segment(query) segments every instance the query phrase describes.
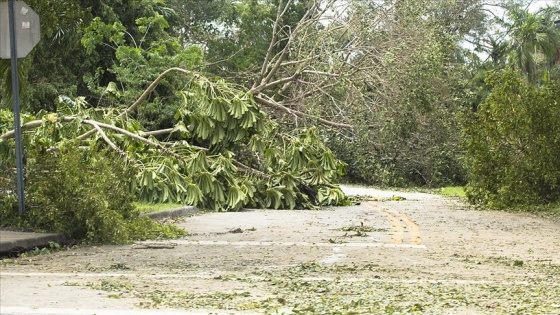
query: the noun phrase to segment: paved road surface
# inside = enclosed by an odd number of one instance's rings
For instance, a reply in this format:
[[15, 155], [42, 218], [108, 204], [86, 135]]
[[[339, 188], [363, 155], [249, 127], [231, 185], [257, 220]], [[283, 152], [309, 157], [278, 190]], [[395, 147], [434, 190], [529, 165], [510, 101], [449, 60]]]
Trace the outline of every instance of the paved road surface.
[[180, 240], [140, 243], [131, 245], [74, 248], [47, 255], [20, 258], [2, 263], [0, 278], [1, 291], [0, 314], [282, 314], [345, 314], [352, 310], [356, 314], [524, 314], [560, 314], [560, 224], [520, 214], [471, 210], [456, 200], [425, 194], [386, 192], [346, 187], [348, 193], [384, 197], [401, 196], [407, 199], [399, 201], [369, 201], [357, 206], [311, 211], [247, 211], [235, 213], [208, 213], [191, 216], [178, 223], [192, 234]]

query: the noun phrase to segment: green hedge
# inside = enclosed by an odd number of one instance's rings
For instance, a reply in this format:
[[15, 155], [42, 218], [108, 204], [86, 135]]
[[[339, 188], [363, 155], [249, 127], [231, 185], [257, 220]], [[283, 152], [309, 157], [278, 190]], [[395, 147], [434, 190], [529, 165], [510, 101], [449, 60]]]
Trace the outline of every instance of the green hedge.
[[466, 195], [471, 202], [486, 205], [492, 208], [502, 208], [521, 205], [546, 204], [560, 200], [560, 81], [554, 81], [539, 87], [532, 85], [512, 71], [501, 71], [488, 76], [487, 82], [492, 92], [465, 125], [466, 162], [470, 176], [469, 182], [466, 188]]
[[133, 204], [134, 199], [130, 187], [133, 173], [120, 159], [107, 152], [101, 152], [89, 149], [79, 148], [70, 142], [63, 146], [46, 149], [31, 150], [27, 155], [26, 178], [26, 210], [23, 216], [17, 214], [17, 201], [14, 195], [5, 195], [0, 211], [3, 225], [20, 227], [51, 232], [61, 232], [71, 239], [82, 240], [93, 243], [125, 243], [140, 239], [177, 237], [186, 234], [183, 230], [173, 226], [161, 224], [148, 218], [139, 218], [139, 214]]

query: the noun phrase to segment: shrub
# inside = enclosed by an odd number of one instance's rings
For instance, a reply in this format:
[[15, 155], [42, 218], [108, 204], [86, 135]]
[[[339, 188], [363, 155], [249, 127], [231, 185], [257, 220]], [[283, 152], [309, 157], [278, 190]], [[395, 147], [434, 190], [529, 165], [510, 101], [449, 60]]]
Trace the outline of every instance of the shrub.
[[351, 182], [397, 187], [417, 186], [438, 187], [449, 185], [464, 185], [465, 170], [462, 160], [462, 153], [458, 146], [460, 134], [460, 129], [456, 116], [451, 110], [442, 107], [430, 112], [423, 112], [411, 107], [407, 108], [403, 106], [398, 110], [391, 108], [387, 108], [370, 118], [372, 124], [380, 127], [374, 129], [366, 128], [354, 132], [350, 138], [342, 136], [335, 136], [330, 139], [329, 145], [337, 157], [348, 164], [347, 171], [345, 179]]
[[560, 200], [560, 81], [551, 82], [545, 86], [538, 87], [531, 85], [512, 71], [493, 73], [486, 82], [492, 89], [488, 97], [465, 125], [466, 163], [471, 177], [465, 191], [469, 200], [474, 203], [487, 205], [493, 208], [501, 208], [518, 205], [545, 204]]
[[92, 243], [126, 243], [136, 239], [144, 239], [154, 237], [176, 237], [184, 234], [184, 231], [176, 227], [166, 226], [146, 218], [139, 218], [139, 214], [133, 205], [134, 197], [130, 191], [132, 172], [122, 160], [109, 153], [82, 149], [71, 143], [56, 148], [31, 150], [28, 155], [26, 173], [26, 210], [21, 218], [15, 210], [17, 204], [13, 195], [7, 196], [2, 211], [3, 225], [8, 224], [53, 232], [61, 232], [71, 239], [85, 240]]

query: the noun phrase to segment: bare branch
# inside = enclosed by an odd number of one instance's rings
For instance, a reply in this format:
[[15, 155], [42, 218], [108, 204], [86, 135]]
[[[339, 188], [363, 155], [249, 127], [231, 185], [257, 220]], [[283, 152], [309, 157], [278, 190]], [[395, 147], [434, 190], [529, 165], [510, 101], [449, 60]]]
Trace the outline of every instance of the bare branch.
[[318, 117], [308, 114], [295, 110], [290, 109], [278, 103], [271, 100], [267, 100], [259, 96], [254, 96], [255, 100], [260, 104], [266, 106], [281, 110], [291, 114], [293, 114], [301, 118], [306, 118], [315, 120], [325, 125], [339, 128], [350, 129], [354, 128], [352, 125], [348, 124], [334, 122]]
[[259, 76], [255, 82], [254, 81], [253, 88], [254, 88], [261, 83], [266, 73], [267, 67], [268, 69], [270, 59], [271, 59], [274, 47], [278, 44], [278, 29], [282, 18], [286, 12], [292, 0], [289, 0], [282, 12], [282, 1], [280, 1], [278, 5], [278, 9], [276, 19], [273, 26], [272, 38], [266, 53]]
[[309, 70], [305, 70], [301, 73], [308, 74], [313, 74], [323, 76], [328, 76], [332, 77], [337, 78], [341, 76], [340, 74], [326, 72], [320, 71]]
[[154, 131], [140, 132], [140, 135], [145, 137], [152, 136], [156, 136], [160, 135], [169, 134], [173, 132], [174, 128], [169, 128], [165, 129], [157, 130]]
[[[318, 13], [313, 15], [313, 13], [318, 6], [318, 2], [314, 2], [312, 6], [308, 9], [300, 20], [297, 24], [294, 30], [289, 33], [286, 45], [280, 53], [275, 57], [276, 61], [274, 65], [271, 69], [266, 76], [262, 75], [263, 78], [255, 84], [254, 83], [253, 88], [257, 88], [261, 85], [266, 85], [279, 70], [285, 58], [288, 54], [291, 48], [292, 44], [297, 38], [301, 29], [305, 30], [309, 24], [316, 23], [318, 22], [320, 18], [332, 4], [335, 0], [331, 0], [326, 6], [323, 10]], [[267, 62], [263, 65], [263, 69], [268, 69], [269, 65], [269, 61], [265, 60]], [[276, 34], [273, 34], [273, 38], [277, 36], [277, 31]]]
[[[43, 123], [43, 120], [35, 120], [27, 123], [21, 126], [21, 130], [22, 132], [40, 127]], [[15, 137], [15, 129], [11, 130], [0, 136], [0, 142]], [[72, 121], [77, 117], [71, 116], [66, 116], [60, 119], [61, 122], [68, 122]]]
[[257, 94], [265, 90], [273, 87], [279, 85], [296, 80], [299, 76], [299, 74], [297, 73], [289, 77], [280, 79], [273, 82], [271, 82], [267, 84], [261, 85], [249, 91], [253, 94]]
[[130, 160], [128, 156], [128, 154], [123, 151], [111, 141], [97, 123], [91, 122], [89, 122], [101, 136], [106, 143], [115, 151], [128, 160]]
[[[157, 86], [163, 78], [172, 72], [179, 72], [185, 74], [191, 74], [192, 72], [188, 70], [176, 67], [173, 67], [166, 70], [159, 75], [142, 94], [138, 99], [123, 112], [116, 117], [120, 118], [126, 115], [136, 109], [148, 96]], [[78, 139], [84, 139], [90, 136], [96, 131], [91, 130], [78, 137]]]
[[118, 116], [121, 117], [127, 114], [136, 109], [141, 102], [145, 100], [148, 95], [154, 90], [162, 79], [170, 73], [173, 72], [179, 72], [185, 74], [191, 74], [192, 72], [188, 70], [176, 67], [173, 67], [166, 70], [159, 75], [142, 94], [133, 104], [126, 109], [127, 110]]
[[317, 58], [319, 57], [317, 56], [311, 56], [313, 57], [305, 58], [305, 59], [289, 61], [281, 63], [281, 67], [283, 67], [291, 65], [295, 65], [305, 63]]
[[[306, 92], [302, 94], [296, 96], [290, 99], [285, 101], [287, 103], [295, 103], [313, 95], [316, 93], [317, 93], [318, 89], [315, 89], [311, 90], [311, 89]], [[324, 89], [325, 89], [336, 86], [338, 83], [339, 82], [335, 82], [333, 83], [327, 84], [321, 87]]]
[[[114, 131], [120, 133], [129, 137], [145, 144], [156, 148], [172, 156], [181, 160], [185, 160], [182, 156], [170, 150], [164, 146], [156, 142], [149, 140], [131, 132], [127, 130], [108, 124], [98, 122], [91, 120], [85, 120], [82, 122], [91, 125], [96, 124], [100, 127]], [[201, 150], [208, 150], [200, 147], [191, 146], [194, 148]]]

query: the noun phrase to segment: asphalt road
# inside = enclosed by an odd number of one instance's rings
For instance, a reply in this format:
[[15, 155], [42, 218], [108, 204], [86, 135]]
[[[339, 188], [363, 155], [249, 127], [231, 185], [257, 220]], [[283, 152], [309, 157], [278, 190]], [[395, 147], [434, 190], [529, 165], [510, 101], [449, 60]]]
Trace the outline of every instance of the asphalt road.
[[[560, 224], [523, 214], [473, 210], [456, 200], [427, 194], [389, 192], [345, 186], [347, 193], [384, 197], [355, 206], [311, 211], [250, 210], [234, 213], [202, 213], [181, 219], [177, 223], [191, 234], [180, 240], [143, 242], [124, 246], [78, 247], [43, 255], [23, 257], [2, 262], [0, 276], [0, 314], [287, 314], [534, 314], [560, 314]], [[407, 198], [399, 201], [386, 201], [394, 196]]]

